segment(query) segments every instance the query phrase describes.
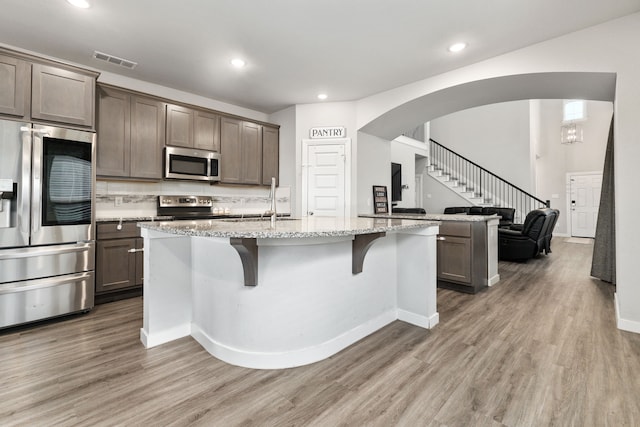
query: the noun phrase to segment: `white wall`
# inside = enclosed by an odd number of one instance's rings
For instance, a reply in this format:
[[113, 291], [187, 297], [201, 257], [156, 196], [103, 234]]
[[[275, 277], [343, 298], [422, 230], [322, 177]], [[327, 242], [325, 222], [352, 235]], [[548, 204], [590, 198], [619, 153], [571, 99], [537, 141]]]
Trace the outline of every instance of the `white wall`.
[[279, 138], [279, 186], [288, 186], [291, 190], [291, 205], [293, 208], [296, 204], [295, 194], [297, 190], [296, 175], [296, 137], [295, 132], [296, 114], [296, 110], [293, 106], [270, 115], [268, 122], [280, 125]]
[[540, 114], [541, 106], [540, 100], [529, 100], [530, 118], [530, 158], [529, 167], [531, 172], [530, 177], [532, 185], [532, 194], [536, 195], [539, 189], [538, 182], [538, 172], [536, 163], [537, 161], [540, 142], [540, 137], [541, 127], [540, 122], [541, 112]]
[[[600, 101], [587, 101], [588, 119], [582, 122], [585, 137], [583, 143], [574, 145], [564, 145], [560, 143], [560, 127], [562, 123], [562, 100], [533, 100], [529, 102], [523, 101], [503, 103], [496, 109], [497, 104], [470, 109], [432, 121], [439, 135], [447, 135], [459, 145], [461, 150], [478, 151], [476, 145], [481, 145], [486, 149], [474, 154], [467, 154], [470, 159], [477, 162], [475, 155], [489, 157], [488, 162], [506, 163], [510, 165], [510, 171], [505, 167], [500, 175], [512, 183], [518, 175], [522, 178], [529, 177], [532, 184], [530, 192], [542, 200], [550, 200], [553, 207], [562, 211], [554, 232], [559, 235], [568, 235], [570, 229], [566, 181], [567, 173], [602, 171], [607, 138], [613, 107], [612, 103]], [[528, 139], [523, 134], [518, 142], [522, 145], [521, 150], [516, 150], [510, 155], [505, 152], [504, 146], [508, 141], [492, 146], [491, 141], [501, 141], [505, 131], [504, 127], [490, 125], [497, 123], [522, 121], [525, 116], [529, 116], [530, 132]], [[487, 120], [488, 124], [481, 135], [480, 144], [465, 144], [458, 136], [460, 129], [475, 125], [483, 120]], [[440, 208], [443, 202], [438, 199], [443, 196], [447, 207], [454, 200], [431, 182], [425, 189], [425, 194], [432, 192], [431, 206]], [[519, 160], [516, 156], [519, 151], [522, 156]], [[523, 105], [528, 111], [522, 111]]]
[[[476, 106], [485, 98], [499, 98], [503, 101], [514, 99], [505, 89], [517, 91], [518, 87], [500, 88], [500, 81], [514, 81], [508, 77], [523, 75], [522, 84], [535, 77], [528, 73], [550, 73], [554, 78], [558, 72], [578, 73], [583, 72], [615, 73], [615, 118], [614, 125], [615, 139], [616, 224], [617, 284], [616, 291], [618, 328], [640, 332], [640, 285], [635, 265], [640, 246], [640, 229], [636, 226], [640, 200], [635, 196], [637, 183], [640, 179], [640, 169], [637, 164], [640, 154], [640, 83], [640, 51], [637, 47], [637, 42], [640, 38], [640, 13], [631, 15], [537, 44], [516, 51], [366, 98], [358, 101], [357, 123], [359, 130], [386, 112], [397, 111], [404, 114], [400, 107], [415, 100], [440, 91], [446, 95], [447, 89], [472, 82], [491, 81], [497, 93], [490, 95], [455, 92]], [[570, 85], [560, 97], [575, 98], [584, 98], [581, 94], [585, 88], [579, 85]], [[537, 95], [531, 95], [526, 98], [558, 98], [536, 84]], [[610, 87], [604, 87], [600, 96], [590, 96], [586, 98], [604, 100], [609, 99]], [[433, 119], [422, 114], [421, 119], [416, 124]], [[403, 128], [407, 128], [407, 123], [401, 123]]]
[[391, 152], [391, 145], [389, 141], [370, 135], [362, 133], [358, 133], [358, 142], [357, 175], [357, 214], [369, 214], [374, 213], [372, 199], [372, 186], [383, 185], [387, 187], [390, 203], [391, 179], [391, 168], [390, 164]]
[[537, 149], [537, 157], [536, 166], [538, 178], [538, 187], [537, 196], [542, 199], [551, 201], [551, 206], [560, 210], [561, 214], [554, 233], [561, 235], [570, 235], [570, 212], [568, 208], [568, 198], [567, 173], [602, 171], [610, 122], [613, 112], [613, 106], [611, 102], [587, 101], [587, 119], [579, 124], [583, 125], [584, 143], [566, 144], [560, 144], [560, 129], [562, 124], [563, 106], [563, 100], [541, 100], [540, 105], [540, 139]]
[[423, 208], [429, 213], [443, 213], [446, 207], [465, 206], [471, 206], [471, 204], [457, 193], [446, 187], [443, 183], [427, 174], [424, 174], [423, 187]]
[[415, 148], [397, 141], [390, 141], [391, 154], [390, 161], [402, 165], [401, 174], [401, 182], [403, 186], [407, 186], [408, 188], [402, 189], [402, 200], [397, 202], [396, 206], [409, 208], [416, 207], [415, 196], [415, 174], [416, 152]]
[[529, 101], [518, 101], [494, 104], [465, 110], [434, 119], [430, 123], [431, 138], [452, 150], [526, 191], [531, 192], [533, 188], [530, 169], [531, 157], [530, 148]]
[[295, 199], [294, 216], [300, 216], [302, 209], [302, 139], [309, 139], [309, 132], [311, 128], [325, 126], [344, 126], [346, 130], [346, 137], [351, 139], [352, 150], [351, 155], [351, 184], [349, 201], [351, 214], [355, 215], [357, 211], [357, 170], [358, 146], [355, 104], [348, 102], [342, 103], [323, 103], [296, 105], [295, 132], [296, 186]]

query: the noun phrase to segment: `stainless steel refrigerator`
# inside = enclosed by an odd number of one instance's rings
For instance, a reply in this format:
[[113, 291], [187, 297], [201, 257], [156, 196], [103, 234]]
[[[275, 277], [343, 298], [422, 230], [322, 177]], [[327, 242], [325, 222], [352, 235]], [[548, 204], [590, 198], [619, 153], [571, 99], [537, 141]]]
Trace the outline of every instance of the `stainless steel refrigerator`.
[[0, 329], [43, 319], [92, 309], [94, 303], [95, 223], [95, 133], [83, 131], [4, 120], [0, 120]]

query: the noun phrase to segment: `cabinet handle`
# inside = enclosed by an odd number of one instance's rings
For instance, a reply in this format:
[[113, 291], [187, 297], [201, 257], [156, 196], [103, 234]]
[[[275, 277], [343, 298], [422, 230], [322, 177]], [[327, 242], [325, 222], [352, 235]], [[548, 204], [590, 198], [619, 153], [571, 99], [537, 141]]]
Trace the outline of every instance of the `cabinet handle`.
[[142, 248], [137, 249], [135, 248], [131, 248], [133, 249], [129, 249], [128, 252], [129, 253], [143, 252], [145, 250]]
[[444, 237], [439, 236], [435, 239], [437, 240], [440, 241], [444, 241], [447, 239]]

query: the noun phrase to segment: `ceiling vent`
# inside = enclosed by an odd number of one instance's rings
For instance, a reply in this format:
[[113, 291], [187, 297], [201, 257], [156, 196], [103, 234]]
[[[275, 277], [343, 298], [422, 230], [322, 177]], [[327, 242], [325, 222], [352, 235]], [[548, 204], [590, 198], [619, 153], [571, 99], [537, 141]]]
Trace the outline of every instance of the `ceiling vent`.
[[130, 69], [134, 69], [137, 65], [136, 62], [131, 61], [111, 55], [98, 51], [94, 51], [93, 56], [96, 59], [108, 62], [109, 63], [120, 66]]

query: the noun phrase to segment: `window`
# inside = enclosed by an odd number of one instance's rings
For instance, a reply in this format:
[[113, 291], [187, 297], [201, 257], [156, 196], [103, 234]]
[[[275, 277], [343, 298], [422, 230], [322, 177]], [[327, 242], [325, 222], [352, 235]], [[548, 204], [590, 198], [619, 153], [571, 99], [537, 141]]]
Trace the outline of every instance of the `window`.
[[583, 100], [565, 100], [563, 104], [563, 122], [568, 122], [584, 120], [586, 119], [586, 102]]

